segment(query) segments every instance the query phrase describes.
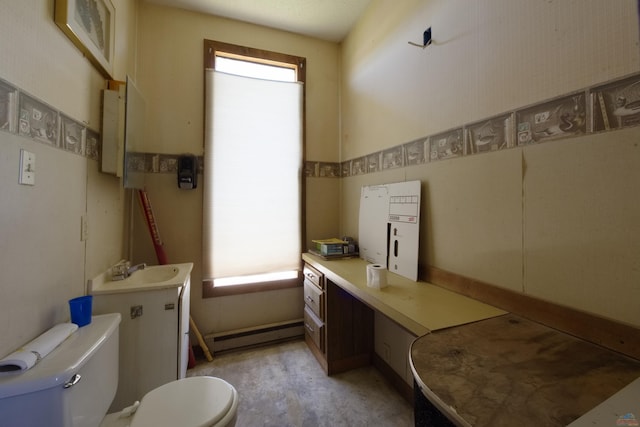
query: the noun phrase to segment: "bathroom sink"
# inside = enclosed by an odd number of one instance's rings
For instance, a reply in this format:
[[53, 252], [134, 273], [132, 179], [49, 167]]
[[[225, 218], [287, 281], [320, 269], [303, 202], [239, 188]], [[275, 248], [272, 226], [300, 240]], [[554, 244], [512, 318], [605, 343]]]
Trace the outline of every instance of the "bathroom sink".
[[130, 276], [123, 280], [128, 283], [134, 285], [139, 285], [147, 283], [155, 283], [168, 281], [176, 277], [179, 273], [180, 269], [174, 265], [158, 265], [156, 266], [149, 266], [143, 269], [138, 270], [132, 273]]
[[88, 288], [89, 294], [102, 294], [128, 292], [145, 291], [183, 286], [187, 280], [189, 280], [191, 271], [193, 267], [193, 263], [183, 263], [179, 264], [173, 264], [149, 266], [134, 272], [126, 278], [122, 280], [112, 280], [109, 270], [88, 281]]

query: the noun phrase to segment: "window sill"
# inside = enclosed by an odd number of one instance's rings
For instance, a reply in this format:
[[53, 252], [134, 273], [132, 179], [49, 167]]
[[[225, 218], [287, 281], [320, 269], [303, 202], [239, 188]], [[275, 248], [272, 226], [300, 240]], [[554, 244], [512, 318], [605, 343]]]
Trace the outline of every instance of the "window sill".
[[299, 287], [302, 286], [303, 279], [300, 271], [298, 278], [270, 282], [258, 283], [243, 284], [228, 286], [213, 286], [213, 281], [203, 281], [203, 289], [202, 298], [210, 298], [245, 294], [249, 293], [262, 292]]

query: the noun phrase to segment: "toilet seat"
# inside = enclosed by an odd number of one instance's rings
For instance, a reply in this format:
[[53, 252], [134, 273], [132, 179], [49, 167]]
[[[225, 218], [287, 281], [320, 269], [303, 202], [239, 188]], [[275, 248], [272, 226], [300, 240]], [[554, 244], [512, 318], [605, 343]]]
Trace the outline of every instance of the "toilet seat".
[[202, 376], [179, 379], [163, 385], [151, 391], [144, 396], [131, 422], [131, 427], [149, 427], [170, 426], [193, 427], [208, 427], [213, 426], [229, 415], [229, 419], [233, 418], [237, 409], [237, 394], [235, 389], [227, 382], [219, 378]]

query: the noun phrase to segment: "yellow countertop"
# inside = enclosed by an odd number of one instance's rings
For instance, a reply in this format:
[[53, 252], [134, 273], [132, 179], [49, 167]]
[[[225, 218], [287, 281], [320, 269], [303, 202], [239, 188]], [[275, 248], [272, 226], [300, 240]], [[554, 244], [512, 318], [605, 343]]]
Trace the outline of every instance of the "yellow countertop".
[[369, 263], [359, 258], [328, 260], [305, 252], [302, 256], [303, 260], [319, 270], [330, 280], [366, 304], [393, 320], [416, 336], [421, 336], [433, 331], [478, 321], [506, 314], [506, 312], [497, 308], [426, 282], [416, 282], [391, 272], [387, 272], [387, 287], [378, 290], [367, 286], [366, 267]]

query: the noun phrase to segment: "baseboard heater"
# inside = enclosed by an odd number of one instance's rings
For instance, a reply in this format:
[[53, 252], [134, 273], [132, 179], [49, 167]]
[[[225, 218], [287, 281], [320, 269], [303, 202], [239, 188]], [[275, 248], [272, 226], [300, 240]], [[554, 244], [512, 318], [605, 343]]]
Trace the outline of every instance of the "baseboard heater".
[[302, 318], [288, 321], [229, 331], [205, 335], [205, 341], [207, 345], [212, 353], [277, 342], [297, 338], [304, 336], [304, 323]]

